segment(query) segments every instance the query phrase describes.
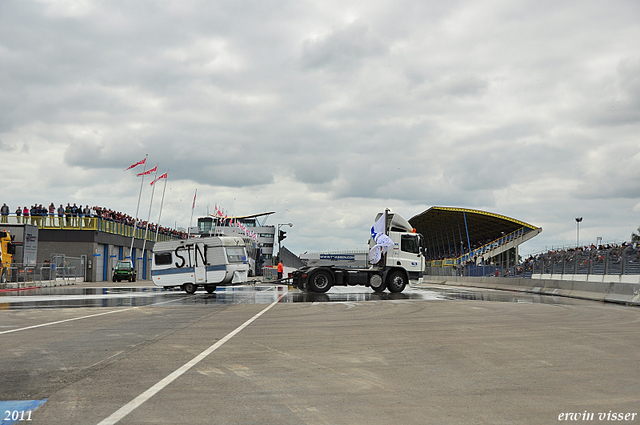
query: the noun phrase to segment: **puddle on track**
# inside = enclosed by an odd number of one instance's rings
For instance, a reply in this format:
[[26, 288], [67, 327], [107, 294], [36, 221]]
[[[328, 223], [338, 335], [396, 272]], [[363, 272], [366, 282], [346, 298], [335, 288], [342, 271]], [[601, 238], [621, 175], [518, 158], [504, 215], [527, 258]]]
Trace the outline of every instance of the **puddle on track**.
[[202, 290], [190, 295], [178, 290], [167, 290], [156, 287], [135, 287], [131, 288], [115, 287], [53, 287], [4, 292], [0, 293], [0, 310], [47, 308], [172, 306], [203, 306], [215, 304], [266, 304], [274, 302], [282, 295], [282, 303], [391, 301], [414, 300], [422, 301], [451, 300], [469, 300], [495, 302], [561, 304], [565, 305], [583, 303], [587, 301], [563, 297], [502, 291], [442, 288], [408, 287], [401, 293], [376, 293], [365, 287], [335, 287], [325, 294], [307, 293], [282, 285], [257, 284], [225, 287], [218, 287], [214, 294], [209, 294]]

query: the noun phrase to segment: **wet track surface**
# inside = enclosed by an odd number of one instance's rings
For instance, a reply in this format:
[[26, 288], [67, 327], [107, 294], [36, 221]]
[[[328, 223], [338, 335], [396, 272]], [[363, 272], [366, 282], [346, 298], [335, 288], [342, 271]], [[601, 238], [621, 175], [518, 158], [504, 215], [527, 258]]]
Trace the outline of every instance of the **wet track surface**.
[[0, 291], [0, 404], [4, 412], [30, 412], [33, 425], [161, 423], [222, 424], [249, 423], [293, 425], [304, 424], [371, 424], [515, 423], [546, 424], [556, 421], [561, 412], [636, 412], [640, 392], [635, 371], [638, 366], [640, 310], [606, 303], [524, 293], [423, 284], [410, 287], [400, 294], [375, 293], [368, 287], [335, 287], [325, 294], [307, 294], [273, 282], [220, 288], [213, 294], [166, 291], [145, 281], [125, 284], [89, 283], [52, 288]]
[[202, 290], [190, 295], [178, 290], [167, 290], [155, 287], [78, 287], [74, 286], [30, 289], [25, 290], [0, 292], [0, 310], [46, 308], [103, 307], [180, 306], [204, 306], [214, 304], [261, 304], [272, 303], [282, 296], [281, 303], [391, 301], [414, 300], [420, 301], [469, 300], [496, 302], [558, 304], [570, 304], [585, 303], [583, 301], [562, 297], [489, 290], [476, 290], [417, 286], [407, 288], [401, 293], [376, 293], [365, 287], [335, 287], [325, 294], [306, 293], [283, 285], [255, 284], [217, 288], [216, 293], [209, 294]]

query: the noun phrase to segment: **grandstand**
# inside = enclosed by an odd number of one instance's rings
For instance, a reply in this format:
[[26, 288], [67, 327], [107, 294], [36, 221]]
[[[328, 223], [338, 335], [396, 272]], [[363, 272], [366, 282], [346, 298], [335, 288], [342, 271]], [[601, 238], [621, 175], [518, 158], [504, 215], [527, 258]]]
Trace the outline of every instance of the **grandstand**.
[[425, 237], [427, 268], [442, 267], [456, 267], [465, 265], [492, 264], [506, 269], [518, 263], [518, 246], [539, 234], [543, 229], [522, 221], [497, 214], [473, 209], [450, 207], [433, 207], [411, 218], [408, 222]]

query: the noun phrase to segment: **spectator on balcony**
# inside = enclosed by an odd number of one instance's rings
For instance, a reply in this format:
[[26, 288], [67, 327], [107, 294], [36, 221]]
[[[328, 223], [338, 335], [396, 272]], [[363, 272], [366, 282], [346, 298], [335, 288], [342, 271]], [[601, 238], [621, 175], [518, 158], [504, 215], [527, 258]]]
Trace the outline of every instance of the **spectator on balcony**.
[[56, 210], [55, 206], [53, 202], [52, 201], [48, 208], [48, 211], [50, 226], [54, 226], [54, 218]]
[[59, 227], [62, 227], [63, 225], [63, 218], [65, 211], [65, 210], [62, 205], [61, 203], [57, 210], [58, 217], [59, 219], [59, 224], [58, 222]]
[[[82, 227], [83, 223], [82, 216], [83, 218], [83, 209], [81, 204], [80, 206], [78, 206], [76, 210], [77, 212], [77, 222], [76, 227]], [[74, 205], [75, 207], [75, 204]]]
[[74, 204], [71, 208], [72, 222], [72, 226], [77, 227], [78, 225], [78, 208], [75, 202]]
[[0, 207], [0, 211], [2, 218], [2, 223], [6, 223], [8, 222], [9, 208], [5, 202], [1, 208]]
[[84, 218], [84, 227], [89, 227], [91, 224], [91, 210], [87, 204], [82, 211]]
[[67, 227], [71, 226], [71, 222], [72, 208], [70, 205], [70, 203], [68, 203], [66, 207], [64, 212], [65, 214], [65, 221]]
[[16, 212], [17, 222], [19, 224], [21, 224], [21, 220], [22, 210], [20, 206], [17, 207], [15, 214]]

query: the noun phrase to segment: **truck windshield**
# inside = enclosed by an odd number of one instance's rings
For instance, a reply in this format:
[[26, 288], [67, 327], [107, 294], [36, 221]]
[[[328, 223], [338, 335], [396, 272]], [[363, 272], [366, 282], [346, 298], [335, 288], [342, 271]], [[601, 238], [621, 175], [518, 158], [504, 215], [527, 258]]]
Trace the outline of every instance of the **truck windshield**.
[[419, 254], [420, 250], [419, 249], [419, 243], [417, 235], [401, 235], [401, 250], [408, 253]]
[[228, 260], [230, 263], [239, 262], [244, 262], [246, 259], [245, 251], [243, 247], [227, 247], [226, 249]]

